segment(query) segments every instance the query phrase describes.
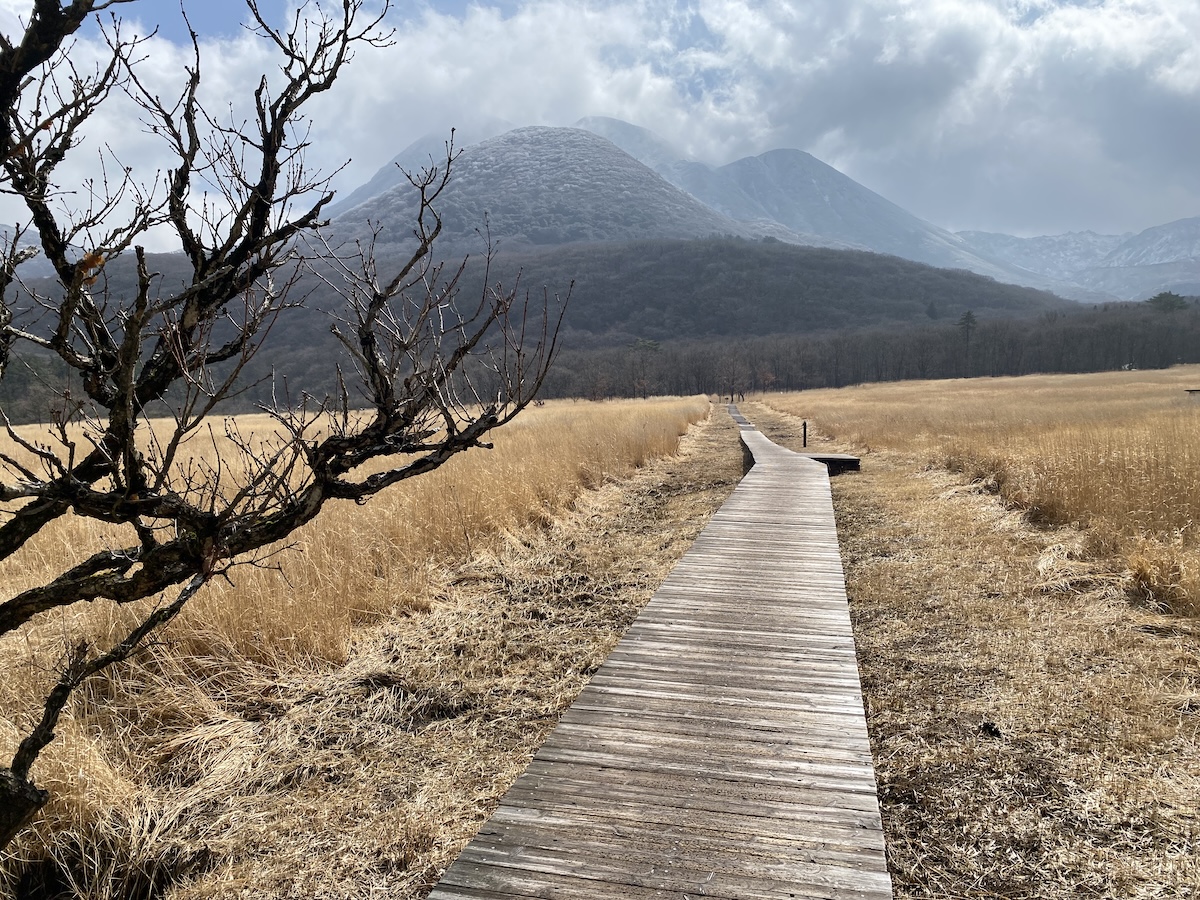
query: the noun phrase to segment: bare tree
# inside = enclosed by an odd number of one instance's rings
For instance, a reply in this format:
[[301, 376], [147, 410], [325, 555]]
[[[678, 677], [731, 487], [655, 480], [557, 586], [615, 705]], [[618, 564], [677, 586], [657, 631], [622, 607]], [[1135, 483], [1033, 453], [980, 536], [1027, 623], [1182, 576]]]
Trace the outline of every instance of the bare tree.
[[[442, 227], [436, 204], [455, 162], [452, 140], [444, 159], [409, 177], [419, 197], [412, 253], [390, 273], [380, 272], [370, 241], [343, 252], [320, 239], [321, 210], [332, 198], [328, 178], [307, 169], [305, 103], [331, 87], [357, 47], [386, 45], [382, 11], [366, 15], [363, 0], [335, 0], [331, 8], [308, 4], [285, 29], [271, 26], [254, 0], [246, 0], [253, 27], [279, 54], [279, 72], [256, 85], [246, 122], [216, 117], [197, 100], [202, 77], [198, 41], [180, 93], [166, 101], [141, 80], [136, 63], [140, 39], [125, 39], [115, 17], [104, 29], [112, 58], [93, 73], [76, 71], [62, 45], [88, 16], [124, 0], [34, 0], [20, 43], [0, 36], [0, 188], [22, 199], [32, 225], [8, 237], [0, 265], [0, 379], [23, 346], [68, 368], [70, 384], [38, 439], [3, 422], [18, 451], [0, 455], [0, 560], [34, 547], [42, 529], [69, 513], [118, 526], [129, 539], [121, 546], [95, 547], [51, 580], [0, 600], [0, 635], [21, 631], [54, 610], [89, 601], [149, 604], [126, 636], [104, 647], [84, 633], [72, 638], [61, 672], [7, 768], [0, 768], [0, 849], [48, 802], [30, 773], [75, 688], [108, 666], [126, 660], [210, 580], [265, 555], [334, 499], [363, 502], [387, 486], [436, 468], [458, 452], [484, 445], [488, 431], [508, 421], [533, 399], [554, 354], [558, 322], [544, 299], [533, 308], [513, 290], [485, 287], [466, 304], [459, 297], [463, 271], [432, 264], [431, 248]], [[233, 419], [217, 426], [238, 456], [205, 464], [187, 450], [186, 441], [208, 432], [221, 403], [245, 388], [245, 368], [278, 317], [315, 290], [341, 298], [345, 311], [335, 332], [345, 351], [333, 400], [300, 397], [267, 405], [277, 427], [267, 435], [242, 435]], [[164, 179], [148, 186], [117, 164], [114, 177], [89, 186], [90, 203], [63, 214], [57, 168], [78, 147], [89, 117], [118, 91], [139, 103], [146, 125], [164, 139], [173, 160]], [[177, 288], [151, 270], [139, 241], [149, 229], [172, 228], [188, 260], [189, 278]], [[20, 268], [40, 250], [56, 272], [54, 290], [37, 289]], [[121, 291], [109, 274], [122, 257], [136, 266], [135, 287]], [[148, 428], [149, 415], [167, 415], [168, 428]]]

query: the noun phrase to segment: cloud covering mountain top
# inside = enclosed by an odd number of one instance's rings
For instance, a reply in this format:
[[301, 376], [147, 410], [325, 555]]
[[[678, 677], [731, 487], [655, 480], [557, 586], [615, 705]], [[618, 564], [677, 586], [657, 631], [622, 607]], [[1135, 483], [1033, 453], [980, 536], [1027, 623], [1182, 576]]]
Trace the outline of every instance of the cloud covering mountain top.
[[[455, 174], [438, 203], [443, 222], [441, 248], [480, 250], [483, 245], [480, 233], [484, 228], [507, 245], [536, 246], [580, 242], [699, 237], [720, 234], [752, 235], [757, 231], [725, 217], [675, 187], [605, 139], [582, 129], [533, 126], [510, 131], [464, 149], [455, 166]], [[331, 233], [338, 239], [366, 235], [370, 228], [378, 231], [381, 246], [408, 242], [416, 212], [417, 192], [405, 182], [343, 213], [333, 224]]]
[[[315, 106], [310, 162], [329, 172], [349, 161], [335, 183], [344, 190], [363, 183], [384, 162], [425, 133], [493, 115], [519, 125], [565, 125], [586, 116], [611, 116], [652, 129], [692, 160], [716, 166], [785, 146], [806, 150], [918, 216], [943, 227], [1029, 235], [1089, 230], [1118, 234], [1200, 214], [1200, 169], [1193, 160], [1200, 138], [1200, 6], [1195, 0], [948, 0], [916, 3], [903, 0], [602, 0], [431, 0], [397, 4], [389, 15], [396, 32], [392, 47], [359, 53], [342, 81]], [[237, 0], [184, 0], [201, 35], [207, 93], [214, 107], [242, 114], [250, 89], [277, 65], [264, 42], [235, 26], [245, 9]], [[144, 79], [171, 95], [187, 61], [177, 7], [145, 0], [112, 9], [144, 30], [161, 21], [164, 31], [145, 45]], [[133, 126], [137, 114], [114, 102], [88, 131], [90, 148], [110, 147], [122, 161], [150, 174], [165, 164], [157, 141]], [[84, 67], [104, 52], [95, 34], [82, 34], [71, 55]], [[10, 28], [28, 0], [0, 0], [0, 24]], [[292, 0], [263, 0], [262, 9], [282, 19]]]

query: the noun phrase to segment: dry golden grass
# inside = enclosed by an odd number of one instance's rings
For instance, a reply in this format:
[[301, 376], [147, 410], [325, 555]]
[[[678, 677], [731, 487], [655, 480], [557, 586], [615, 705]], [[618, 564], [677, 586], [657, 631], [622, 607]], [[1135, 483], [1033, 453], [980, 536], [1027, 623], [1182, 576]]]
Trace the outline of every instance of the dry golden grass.
[[302, 653], [333, 661], [343, 660], [354, 623], [428, 602], [430, 574], [440, 563], [494, 547], [509, 531], [545, 524], [570, 504], [580, 491], [622, 476], [650, 459], [675, 452], [680, 434], [708, 413], [707, 401], [694, 399], [588, 403], [557, 402], [531, 410], [494, 435], [494, 450], [458, 455], [439, 470], [401, 484], [372, 501], [364, 510], [345, 503], [329, 506], [320, 517], [293, 537], [299, 552], [282, 560], [287, 589], [270, 570], [241, 575], [237, 592], [250, 591], [260, 600], [248, 612], [230, 588], [217, 587], [193, 604], [184, 621], [202, 630], [211, 627], [240, 654], [255, 659], [281, 651], [288, 659]]
[[[665, 400], [613, 403], [553, 403], [532, 409], [493, 436], [495, 450], [458, 455], [439, 470], [398, 485], [361, 509], [349, 503], [331, 503], [318, 518], [294, 535], [291, 543], [297, 551], [273, 559], [283, 570], [242, 568], [234, 585], [212, 583], [190, 606], [172, 633], [176, 641], [196, 640], [195, 655], [203, 655], [206, 645], [227, 645], [239, 654], [263, 662], [307, 656], [335, 662], [344, 658], [353, 623], [365, 617], [390, 612], [427, 593], [422, 585], [430, 565], [488, 545], [509, 530], [548, 521], [583, 489], [596, 486], [655, 457], [673, 452], [682, 431], [708, 411], [706, 400]], [[52, 524], [20, 553], [0, 563], [0, 580], [6, 596], [43, 582], [101, 546], [122, 546], [136, 538], [95, 522], [69, 517]], [[214, 441], [202, 434], [186, 446], [189, 452], [210, 460], [222, 455], [236, 460], [231, 443], [221, 432]], [[243, 416], [236, 421], [243, 434], [271, 433], [274, 425], [267, 416]]]
[[[976, 390], [992, 398], [991, 408], [1017, 408], [996, 401], [1001, 384], [951, 384], [944, 405], [937, 384], [847, 390], [834, 431], [857, 435], [863, 470], [832, 481], [893, 882], [898, 898], [1121, 898], [1194, 897], [1200, 882], [1200, 629], [1195, 620], [1128, 603], [1132, 577], [1119, 561], [1093, 555], [1096, 542], [1082, 525], [1034, 523], [971, 473], [929, 465], [952, 457], [939, 452], [935, 435], [950, 441], [949, 416], [985, 431], [987, 426], [953, 400]], [[798, 448], [801, 422], [756, 403], [742, 409], [770, 438]], [[864, 410], [906, 421], [900, 397], [907, 397], [914, 417], [933, 424], [901, 450], [881, 449], [899, 427], [874, 425]], [[1095, 389], [1066, 378], [1076, 397], [1096, 396], [1105, 382], [1127, 387], [1127, 380], [1099, 377]], [[822, 395], [820, 410], [804, 405], [806, 415], [825, 425], [836, 395]], [[1044, 400], [1032, 405], [1032, 416], [1046, 416]], [[821, 433], [816, 444], [840, 446]]]
[[1183, 390], [1200, 386], [1200, 367], [1186, 366], [1163, 371], [885, 384], [762, 398], [775, 409], [814, 420], [821, 433], [858, 448], [885, 448], [920, 454], [931, 462], [980, 480], [1041, 523], [1085, 525], [1093, 554], [1120, 554], [1143, 601], [1189, 615], [1200, 615], [1200, 404]]
[[[305, 553], [282, 556], [286, 576], [250, 569], [237, 586], [200, 597], [152, 654], [95, 682], [62, 724], [59, 739], [34, 771], [56, 797], [39, 827], [0, 868], [0, 884], [31, 891], [42, 881], [64, 896], [123, 897], [145, 892], [152, 883], [175, 883], [178, 895], [368, 896], [379, 881], [419, 891], [500, 791], [651, 589], [668, 556], [683, 553], [691, 523], [665, 534], [618, 526], [593, 537], [586, 553], [576, 548], [576, 530], [604, 523], [605, 511], [579, 492], [626, 477], [634, 467], [675, 452], [681, 432], [709, 412], [704, 400], [663, 400], [606, 404], [549, 404], [498, 432], [495, 451], [466, 454], [445, 469], [401, 485], [362, 509], [331, 508], [299, 537]], [[45, 621], [30, 641], [8, 638], [2, 656], [0, 751], [11, 753], [32, 692], [45, 689], [67, 623]], [[66, 523], [48, 542], [71, 550], [90, 537], [78, 523]], [[103, 632], [119, 614], [99, 606], [75, 615]], [[647, 503], [654, 481], [626, 517], [651, 516], [669, 497]], [[364, 881], [352, 890], [337, 875], [349, 867]], [[630, 494], [606, 487], [600, 494], [612, 506]], [[629, 541], [655, 545], [642, 561]], [[52, 570], [53, 549], [40, 551]], [[187, 888], [189, 871], [202, 880]]]

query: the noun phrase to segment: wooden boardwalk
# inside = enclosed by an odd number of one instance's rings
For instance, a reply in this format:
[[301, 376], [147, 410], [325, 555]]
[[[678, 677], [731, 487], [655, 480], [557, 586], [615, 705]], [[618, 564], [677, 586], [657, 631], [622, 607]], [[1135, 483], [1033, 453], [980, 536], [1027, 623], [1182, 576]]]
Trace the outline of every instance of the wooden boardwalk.
[[506, 898], [648, 900], [652, 898], [854, 898], [884, 900], [892, 896], [826, 467], [769, 442], [732, 409], [755, 465], [694, 543], [503, 799], [501, 805], [430, 895], [435, 900]]

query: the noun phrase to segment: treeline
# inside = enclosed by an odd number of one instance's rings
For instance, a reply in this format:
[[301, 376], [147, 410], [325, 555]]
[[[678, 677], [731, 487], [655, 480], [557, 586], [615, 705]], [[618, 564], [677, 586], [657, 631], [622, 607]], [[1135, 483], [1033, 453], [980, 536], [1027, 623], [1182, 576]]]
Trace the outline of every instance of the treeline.
[[[545, 385], [543, 396], [591, 398], [812, 388], [874, 381], [1161, 367], [1200, 360], [1200, 313], [1194, 301], [1084, 307], [1038, 291], [999, 283], [968, 272], [943, 270], [882, 255], [725, 238], [693, 241], [646, 241], [622, 245], [578, 246], [509, 260], [492, 270], [490, 282], [513, 283], [509, 265], [524, 269], [524, 284], [563, 290], [573, 274], [578, 279], [561, 336], [564, 348]], [[222, 407], [232, 413], [338, 395], [337, 362], [347, 374], [354, 370], [331, 333], [340, 299], [314, 290], [306, 308], [288, 310], [273, 327], [262, 351], [242, 372], [246, 391]], [[77, 400], [85, 395], [56, 362], [36, 355], [15, 358], [0, 386], [0, 406], [13, 422], [45, 420], [64, 406], [64, 391]], [[171, 253], [151, 260], [168, 286], [186, 279], [183, 257]], [[132, 269], [116, 260], [105, 272], [106, 285], [116, 295], [131, 289]], [[482, 285], [481, 271], [469, 267], [464, 282], [464, 306]], [[486, 368], [471, 374], [485, 397], [491, 388]], [[349, 400], [355, 406], [367, 399], [351, 385]]]
[[1200, 308], [1193, 299], [1183, 309], [1163, 309], [1145, 304], [1119, 304], [1048, 313], [1025, 319], [977, 319], [967, 312], [954, 323], [796, 335], [744, 337], [720, 341], [655, 342], [643, 339], [618, 348], [563, 351], [545, 386], [545, 396], [599, 398], [664, 394], [734, 394], [764, 390], [797, 390], [883, 381], [1161, 368], [1175, 364], [1200, 362]]
[[[535, 314], [543, 294], [563, 296], [575, 282], [560, 338], [563, 346], [576, 350], [627, 347], [639, 341], [708, 341], [881, 327], [952, 323], [968, 312], [982, 320], [1068, 310], [1075, 305], [1042, 291], [1005, 284], [966, 271], [941, 269], [875, 253], [794, 246], [771, 240], [713, 238], [571, 245], [532, 253], [501, 252], [487, 273], [480, 258], [471, 258], [460, 283], [462, 308], [471, 310], [486, 284], [512, 286], [520, 272], [521, 285], [530, 290]], [[334, 364], [340, 360], [347, 373], [353, 365], [331, 333], [331, 325], [352, 333], [342, 299], [323, 280], [302, 276], [295, 295], [306, 298], [304, 308], [288, 309], [271, 327], [263, 349], [244, 371], [246, 390], [231, 407], [241, 410], [272, 402], [273, 397], [323, 396], [337, 391]], [[0, 402], [16, 421], [45, 416], [64, 380], [59, 366], [35, 355], [12, 367], [0, 387]], [[183, 253], [149, 255], [155, 290], [171, 293], [189, 281], [189, 266]], [[138, 281], [132, 260], [122, 257], [107, 264], [97, 289], [117, 298], [132, 296]], [[14, 302], [19, 317], [33, 332], [47, 328], [34, 301], [18, 296]], [[60, 290], [51, 279], [29, 278], [27, 284], [45, 298]], [[619, 371], [623, 348], [598, 356], [606, 370]], [[380, 260], [381, 271], [392, 271], [398, 261]], [[443, 280], [458, 269], [453, 259], [442, 273]], [[339, 284], [337, 272], [326, 272], [329, 284]], [[620, 377], [606, 378], [621, 393]]]
[[[735, 338], [657, 342], [642, 338], [616, 347], [562, 350], [547, 379], [541, 396], [596, 399], [667, 394], [727, 395], [768, 390], [798, 390], [883, 381], [1161, 368], [1180, 363], [1200, 363], [1200, 307], [1194, 297], [1181, 306], [1129, 303], [1045, 313], [1030, 318], [978, 319], [969, 311], [952, 323]], [[0, 405], [13, 422], [46, 420], [64, 405], [63, 390], [71, 386], [60, 366], [50, 366], [45, 359], [16, 359], [0, 385]], [[262, 371], [248, 376], [251, 388], [224, 408], [229, 413], [252, 411], [271, 402], [272, 395], [295, 402], [304, 392], [319, 398], [335, 392], [327, 351], [314, 349], [292, 360], [293, 367], [313, 365], [309, 378]], [[473, 371], [474, 384], [486, 395], [491, 388], [487, 370]]]

